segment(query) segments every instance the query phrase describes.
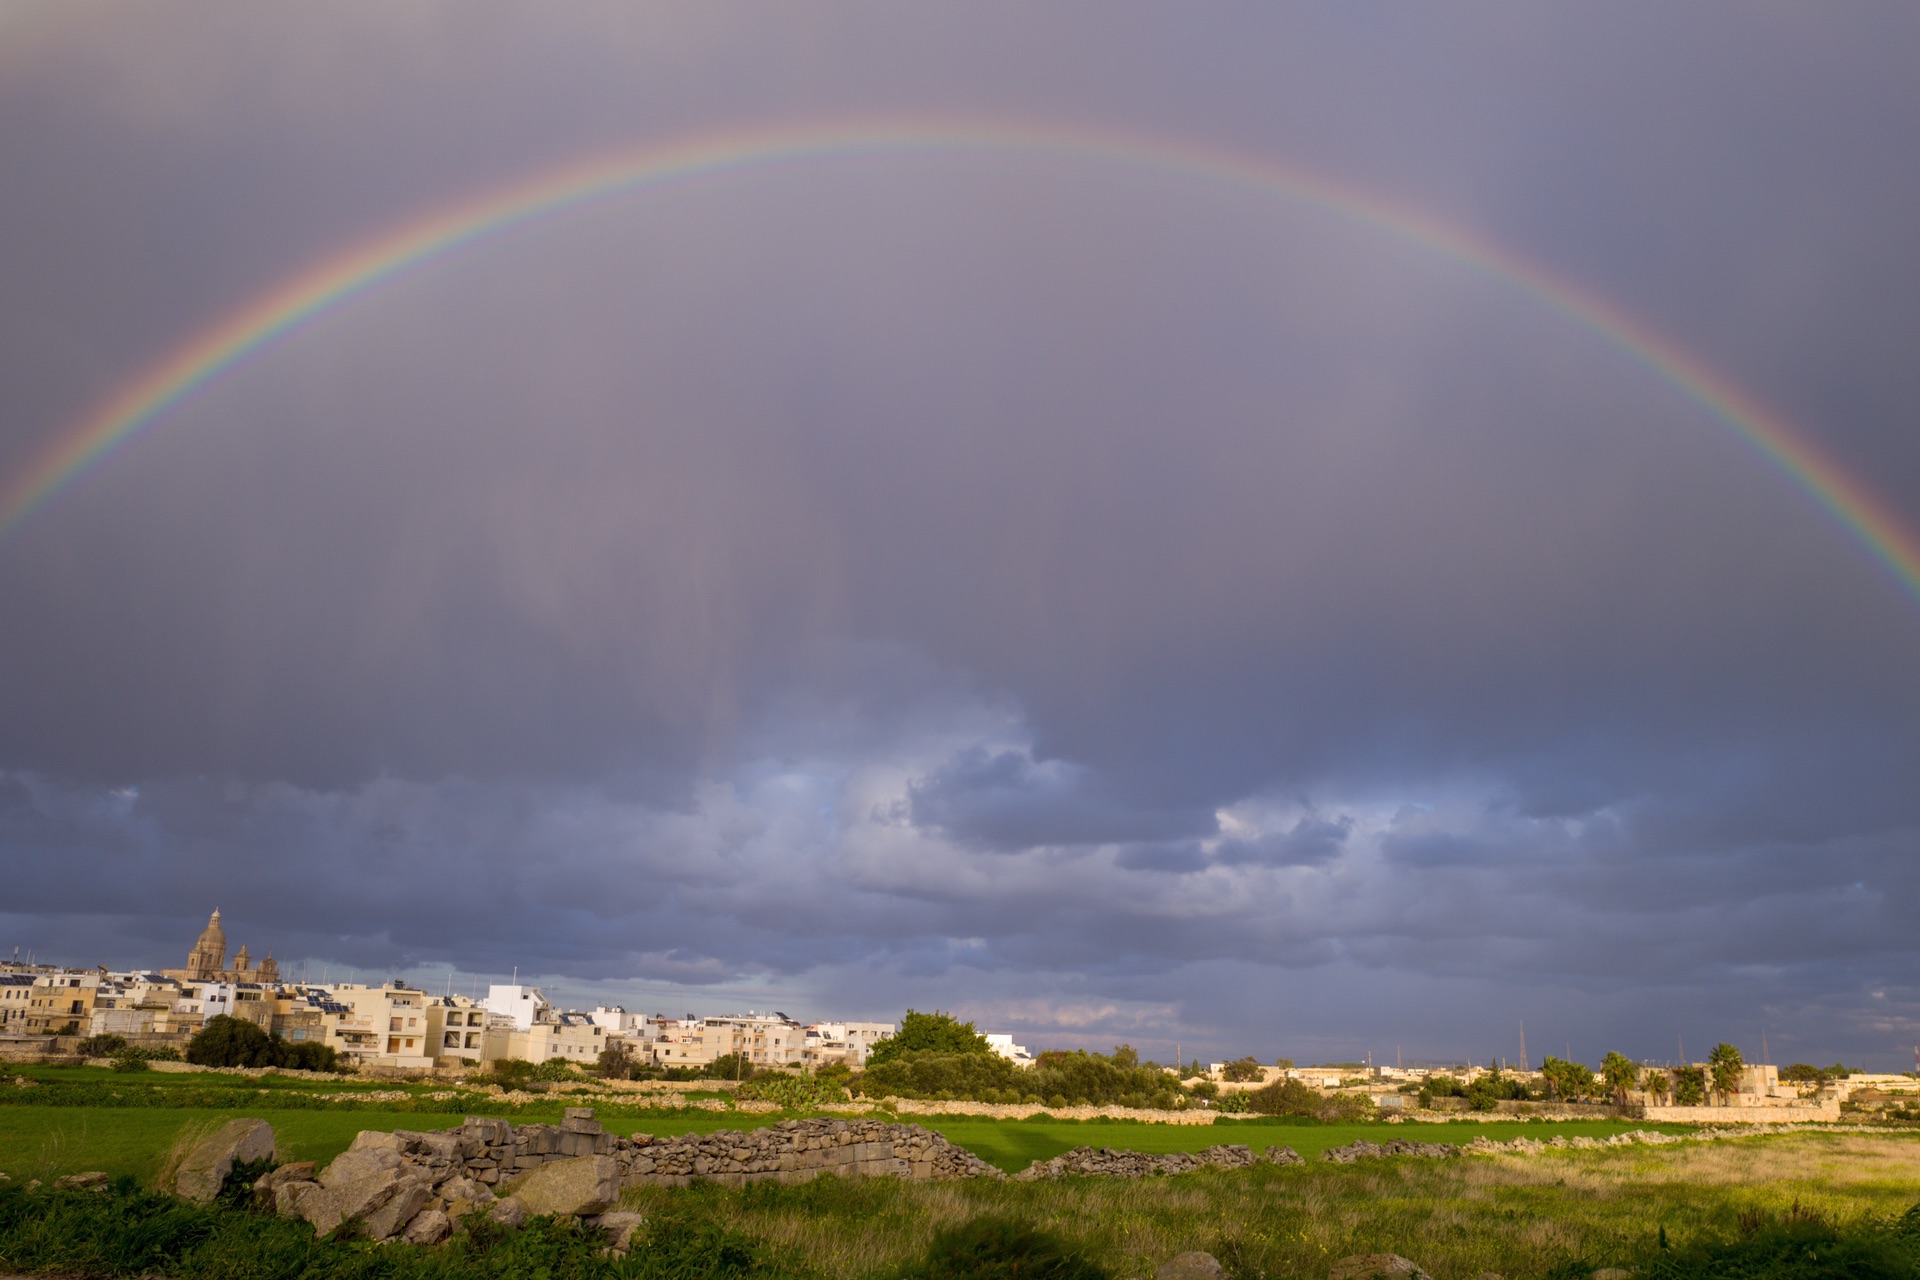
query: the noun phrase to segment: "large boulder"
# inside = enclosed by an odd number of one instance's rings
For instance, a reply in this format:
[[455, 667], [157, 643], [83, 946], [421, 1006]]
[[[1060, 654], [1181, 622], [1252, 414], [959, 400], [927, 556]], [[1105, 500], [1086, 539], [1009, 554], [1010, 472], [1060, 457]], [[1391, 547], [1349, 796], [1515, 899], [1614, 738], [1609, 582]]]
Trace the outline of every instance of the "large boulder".
[[313, 1225], [318, 1234], [328, 1235], [350, 1219], [358, 1219], [370, 1239], [392, 1238], [431, 1198], [429, 1184], [422, 1171], [406, 1164], [395, 1151], [382, 1145], [344, 1152], [319, 1173], [318, 1186], [308, 1189], [287, 1207]]
[[194, 1144], [177, 1163], [173, 1179], [173, 1193], [193, 1203], [210, 1204], [215, 1200], [234, 1165], [268, 1159], [274, 1154], [275, 1141], [272, 1126], [262, 1119], [236, 1119], [227, 1122], [212, 1134]]
[[512, 1190], [529, 1215], [558, 1215], [583, 1216], [600, 1214], [612, 1206], [619, 1198], [621, 1173], [618, 1161], [610, 1156], [584, 1156], [552, 1161], [539, 1166]]

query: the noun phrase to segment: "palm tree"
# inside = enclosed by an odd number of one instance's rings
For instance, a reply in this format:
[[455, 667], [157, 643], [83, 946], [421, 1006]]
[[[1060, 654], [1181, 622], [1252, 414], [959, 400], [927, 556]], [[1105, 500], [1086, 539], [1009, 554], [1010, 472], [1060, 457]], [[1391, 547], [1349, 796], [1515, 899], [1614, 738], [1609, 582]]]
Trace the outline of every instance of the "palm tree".
[[1654, 1069], [1647, 1072], [1646, 1088], [1657, 1104], [1663, 1104], [1671, 1089], [1669, 1077], [1664, 1070]]
[[1609, 1051], [1603, 1061], [1600, 1075], [1613, 1092], [1615, 1105], [1625, 1106], [1627, 1091], [1637, 1084], [1640, 1074], [1638, 1065], [1621, 1053]]
[[1744, 1066], [1743, 1058], [1738, 1048], [1721, 1041], [1710, 1053], [1707, 1060], [1714, 1092], [1720, 1096], [1723, 1106], [1727, 1097], [1736, 1092]]

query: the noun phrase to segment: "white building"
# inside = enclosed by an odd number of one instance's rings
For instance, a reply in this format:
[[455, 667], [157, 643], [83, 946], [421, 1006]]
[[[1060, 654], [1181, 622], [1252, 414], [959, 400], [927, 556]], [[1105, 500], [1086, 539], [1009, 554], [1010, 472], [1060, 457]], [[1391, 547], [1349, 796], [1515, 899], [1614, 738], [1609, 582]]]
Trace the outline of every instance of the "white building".
[[524, 1031], [552, 1014], [552, 1006], [540, 989], [516, 984], [492, 984], [484, 1005], [488, 1011], [509, 1018], [513, 1027]]
[[1001, 1034], [993, 1033], [984, 1036], [988, 1046], [993, 1052], [1021, 1066], [1030, 1066], [1034, 1064], [1034, 1058], [1025, 1047], [1014, 1043], [1011, 1034]]

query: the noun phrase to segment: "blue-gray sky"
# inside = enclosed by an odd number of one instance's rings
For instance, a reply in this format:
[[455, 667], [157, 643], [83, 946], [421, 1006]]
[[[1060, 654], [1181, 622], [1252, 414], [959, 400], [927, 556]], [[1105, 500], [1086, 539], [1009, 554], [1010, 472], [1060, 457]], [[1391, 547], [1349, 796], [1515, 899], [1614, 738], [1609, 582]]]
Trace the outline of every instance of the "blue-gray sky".
[[[1516, 1057], [1522, 1016], [1534, 1051], [1667, 1057], [1724, 1039], [1774, 1055], [1903, 1067], [1920, 1032], [1914, 927], [1920, 873], [1920, 605], [1804, 494], [1670, 385], [1534, 297], [1399, 238], [1254, 192], [1076, 156], [897, 154], [724, 173], [526, 225], [334, 310], [190, 398], [0, 543], [0, 943], [71, 963], [178, 963], [213, 904], [234, 936], [309, 972], [536, 977], [565, 995], [675, 1011], [770, 1005], [807, 1017], [950, 1007], [1037, 1046], [1131, 1042], [1157, 1055]], [[635, 6], [8, 4], [0, 26], [0, 478], [193, 333], [335, 251], [477, 192], [610, 149], [815, 120], [977, 117], [1181, 138], [1274, 158], [1474, 233], [1611, 301], [1745, 389], [1920, 525], [1919, 15], [1899, 7], [1656, 4]]]

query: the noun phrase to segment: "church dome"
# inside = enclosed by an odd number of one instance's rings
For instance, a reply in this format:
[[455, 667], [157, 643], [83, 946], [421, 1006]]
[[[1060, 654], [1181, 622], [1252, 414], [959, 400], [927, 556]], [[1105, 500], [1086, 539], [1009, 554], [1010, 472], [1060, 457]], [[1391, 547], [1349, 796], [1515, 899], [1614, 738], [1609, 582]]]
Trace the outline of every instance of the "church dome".
[[221, 913], [216, 908], [212, 913], [208, 925], [199, 936], [195, 947], [196, 951], [207, 952], [224, 957], [226, 950], [226, 937], [220, 923]]

